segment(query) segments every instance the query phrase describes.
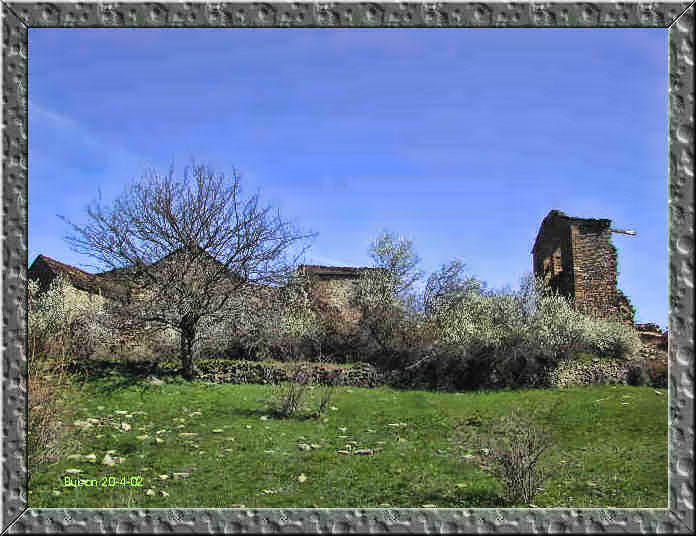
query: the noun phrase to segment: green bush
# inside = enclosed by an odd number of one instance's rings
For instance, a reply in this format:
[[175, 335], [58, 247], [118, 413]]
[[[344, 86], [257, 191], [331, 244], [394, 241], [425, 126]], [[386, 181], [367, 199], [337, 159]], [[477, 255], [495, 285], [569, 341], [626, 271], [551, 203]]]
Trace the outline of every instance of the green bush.
[[656, 388], [663, 388], [667, 387], [668, 371], [666, 360], [656, 359], [646, 359], [631, 363], [628, 372], [627, 382], [631, 385], [649, 385]]
[[651, 359], [646, 361], [646, 366], [651, 386], [658, 388], [666, 388], [668, 383], [668, 367], [666, 359], [662, 360], [658, 359]]
[[548, 458], [557, 448], [552, 428], [547, 424], [556, 420], [554, 413], [558, 407], [558, 402], [542, 413], [539, 407], [533, 410], [517, 407], [509, 414], [487, 422], [485, 417], [476, 412], [460, 419], [455, 426], [452, 441], [468, 451], [472, 443], [478, 447], [478, 456], [472, 456], [486, 472], [490, 472], [503, 486], [503, 503], [509, 506], [517, 506], [531, 503], [547, 479], [555, 468], [550, 467]]
[[650, 377], [647, 368], [644, 364], [638, 363], [633, 363], [627, 367], [626, 380], [629, 385], [636, 386], [643, 386], [650, 385]]
[[531, 386], [544, 384], [547, 371], [554, 369], [561, 360], [566, 360], [582, 350], [625, 359], [635, 354], [641, 343], [634, 330], [620, 323], [602, 320], [593, 320], [575, 310], [569, 300], [548, 288], [541, 280], [534, 280], [529, 276], [523, 280], [520, 290], [515, 292], [503, 291], [493, 292], [474, 286], [459, 292], [455, 298], [435, 305], [432, 312], [440, 331], [440, 338], [446, 344], [460, 349], [461, 359], [470, 362], [469, 369], [478, 369], [478, 379], [485, 386], [509, 387], [522, 385]]

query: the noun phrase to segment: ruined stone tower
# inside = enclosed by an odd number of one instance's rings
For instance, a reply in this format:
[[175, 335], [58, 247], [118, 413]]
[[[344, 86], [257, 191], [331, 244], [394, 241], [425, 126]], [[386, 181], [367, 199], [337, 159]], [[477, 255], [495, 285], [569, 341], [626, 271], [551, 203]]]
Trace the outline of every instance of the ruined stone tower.
[[562, 294], [572, 299], [579, 310], [595, 318], [610, 318], [619, 319], [627, 323], [633, 323], [634, 311], [629, 301], [617, 287], [617, 250], [611, 242], [611, 220], [569, 217], [559, 210], [551, 210], [542, 222], [532, 251], [534, 272], [535, 276], [544, 278], [551, 286]]

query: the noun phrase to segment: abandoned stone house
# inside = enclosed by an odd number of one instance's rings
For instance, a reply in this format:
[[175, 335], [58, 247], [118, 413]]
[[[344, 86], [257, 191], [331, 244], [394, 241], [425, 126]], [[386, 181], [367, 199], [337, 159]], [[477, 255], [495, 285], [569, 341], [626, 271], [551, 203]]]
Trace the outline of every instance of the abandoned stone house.
[[[359, 312], [350, 303], [357, 282], [364, 271], [373, 268], [308, 265], [298, 265], [297, 271], [311, 282], [310, 295], [317, 310], [323, 314], [334, 314], [339, 324], [353, 325], [359, 320]], [[28, 279], [37, 280], [42, 291], [47, 289], [52, 281], [61, 275], [66, 278], [75, 289], [91, 296], [101, 296], [106, 299], [118, 299], [127, 296], [122, 284], [125, 270], [119, 269], [93, 274], [39, 254], [28, 270]], [[273, 292], [272, 288], [259, 285], [256, 294], [261, 295], [265, 292]]]
[[617, 251], [611, 240], [611, 232], [619, 232], [611, 229], [611, 220], [570, 217], [558, 210], [551, 210], [542, 222], [532, 250], [534, 274], [548, 282], [552, 288], [573, 300], [577, 308], [590, 316], [601, 318], [614, 318], [633, 325], [634, 319], [634, 310], [628, 299], [617, 287]]

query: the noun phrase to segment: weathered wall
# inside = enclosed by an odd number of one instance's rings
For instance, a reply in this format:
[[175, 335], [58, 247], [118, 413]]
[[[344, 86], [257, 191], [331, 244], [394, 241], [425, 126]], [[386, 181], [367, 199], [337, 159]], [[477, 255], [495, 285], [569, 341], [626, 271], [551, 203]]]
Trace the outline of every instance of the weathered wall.
[[327, 312], [331, 312], [338, 317], [338, 319], [346, 323], [345, 328], [347, 329], [357, 324], [360, 319], [360, 311], [355, 307], [350, 305], [350, 301], [356, 291], [357, 277], [338, 277], [332, 278], [324, 277], [320, 278], [314, 277], [311, 280], [312, 295], [320, 309]]
[[591, 220], [580, 222], [573, 222], [570, 226], [573, 254], [574, 278], [574, 292], [575, 302], [578, 309], [592, 316], [601, 317], [610, 317], [618, 314], [617, 269], [617, 254], [616, 249], [611, 243], [611, 235], [608, 220]]

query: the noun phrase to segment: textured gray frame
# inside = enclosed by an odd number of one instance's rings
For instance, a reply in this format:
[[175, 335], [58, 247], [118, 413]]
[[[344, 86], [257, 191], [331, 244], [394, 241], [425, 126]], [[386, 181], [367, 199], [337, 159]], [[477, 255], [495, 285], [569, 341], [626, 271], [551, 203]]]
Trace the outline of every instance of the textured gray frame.
[[[694, 250], [694, 6], [690, 2], [637, 4], [623, 3], [575, 4], [446, 3], [410, 4], [303, 3], [117, 4], [73, 3], [51, 4], [2, 2], [3, 61], [3, 293], [2, 420], [2, 529], [12, 533], [182, 532], [187, 533], [258, 532], [318, 533], [323, 532], [397, 533], [406, 532], [546, 532], [693, 533], [694, 429], [694, 338], [693, 266]], [[670, 283], [669, 354], [669, 488], [667, 509], [176, 509], [27, 509], [25, 424], [26, 420], [26, 352], [27, 194], [28, 139], [27, 130], [27, 77], [28, 29], [44, 27], [124, 27], [647, 27], [664, 28], [669, 30], [669, 260]]]

